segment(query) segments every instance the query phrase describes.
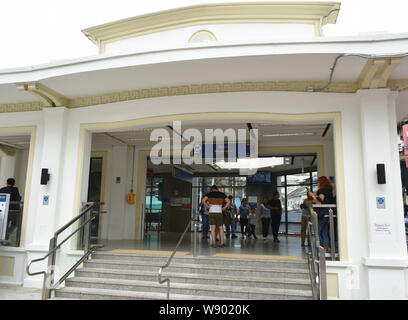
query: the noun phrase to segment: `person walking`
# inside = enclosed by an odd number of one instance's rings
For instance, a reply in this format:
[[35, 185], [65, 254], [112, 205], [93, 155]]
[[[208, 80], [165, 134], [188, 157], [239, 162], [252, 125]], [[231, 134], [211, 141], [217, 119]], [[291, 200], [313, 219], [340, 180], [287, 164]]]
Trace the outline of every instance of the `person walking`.
[[[316, 194], [310, 191], [309, 190], [308, 194], [312, 199], [313, 203], [318, 204], [334, 204], [335, 200], [333, 196], [333, 186], [329, 179], [325, 176], [322, 176], [317, 179], [318, 190]], [[327, 253], [330, 247], [329, 230], [329, 217], [328, 219], [329, 212], [329, 208], [316, 208], [316, 212], [318, 216], [318, 230], [320, 242]]]
[[246, 198], [243, 198], [241, 202], [241, 206], [240, 206], [238, 211], [240, 224], [241, 230], [241, 238], [243, 239], [245, 234], [248, 232], [248, 220], [250, 209], [251, 209]]
[[252, 235], [256, 241], [258, 239], [256, 235], [256, 226], [257, 218], [255, 210], [250, 210], [250, 213], [248, 219], [248, 237], [250, 240]]
[[[6, 240], [8, 240], [10, 236], [11, 233], [17, 228], [18, 222], [18, 216], [20, 213], [20, 205], [16, 203], [12, 203], [9, 205], [8, 220], [8, 226], [6, 230]], [[8, 180], [7, 178], [6, 186], [0, 189], [0, 193], [3, 193], [10, 194], [10, 202], [18, 202], [22, 199], [21, 198], [19, 191], [17, 187], [15, 187], [15, 182], [16, 182], [14, 178], [9, 178]]]
[[224, 230], [224, 224], [223, 211], [230, 205], [230, 201], [224, 193], [219, 191], [218, 187], [215, 185], [213, 185], [210, 192], [206, 194], [202, 200], [202, 203], [205, 205], [209, 212], [210, 223], [211, 229], [211, 247], [216, 247], [216, 228], [218, 227], [219, 232], [220, 236], [220, 243], [219, 247], [225, 247]]
[[273, 198], [270, 200], [269, 205], [271, 212], [271, 217], [272, 233], [274, 240], [274, 242], [278, 242], [279, 244], [280, 240], [278, 238], [278, 234], [281, 220], [282, 210], [282, 205], [280, 199], [280, 195], [278, 191], [273, 192]]
[[268, 235], [269, 227], [269, 226], [271, 222], [271, 211], [269, 207], [268, 198], [263, 198], [263, 200], [261, 204], [260, 205], [260, 218], [262, 222], [262, 230], [263, 240], [266, 240]]

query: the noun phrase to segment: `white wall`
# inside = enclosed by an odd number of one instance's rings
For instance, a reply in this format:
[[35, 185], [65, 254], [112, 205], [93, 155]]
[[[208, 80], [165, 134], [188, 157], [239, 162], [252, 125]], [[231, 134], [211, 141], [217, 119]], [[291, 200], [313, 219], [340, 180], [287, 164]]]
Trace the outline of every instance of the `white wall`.
[[274, 40], [283, 40], [316, 37], [315, 32], [315, 26], [312, 24], [287, 24], [283, 23], [271, 24], [264, 23], [254, 24], [244, 24], [216, 24], [188, 27], [145, 35], [117, 41], [106, 44], [105, 52], [109, 54], [116, 53], [130, 52], [141, 49], [146, 50], [183, 46], [187, 44], [191, 36], [196, 32], [202, 30], [207, 30], [214, 34], [218, 42], [266, 42]]

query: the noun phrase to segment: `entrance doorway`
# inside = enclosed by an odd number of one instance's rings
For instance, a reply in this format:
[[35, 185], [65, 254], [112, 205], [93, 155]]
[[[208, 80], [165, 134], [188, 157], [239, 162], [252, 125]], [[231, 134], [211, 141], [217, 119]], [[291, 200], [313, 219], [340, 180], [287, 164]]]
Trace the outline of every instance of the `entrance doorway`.
[[[306, 197], [306, 186], [315, 191], [316, 176], [329, 172], [334, 174], [333, 132], [325, 123], [313, 124], [309, 122], [301, 125], [276, 125], [251, 123], [252, 127], [259, 128], [261, 134], [259, 144], [259, 158], [286, 158], [283, 166], [265, 167], [259, 168], [259, 172], [268, 177], [267, 183], [259, 183], [259, 179], [251, 179], [247, 176], [240, 176], [239, 170], [207, 164], [197, 165], [164, 165], [152, 166], [148, 159], [149, 151], [154, 144], [149, 139], [150, 134], [154, 128], [143, 128], [126, 131], [112, 131], [107, 134], [100, 132], [93, 135], [92, 146], [113, 153], [111, 157], [113, 164], [109, 183], [111, 190], [122, 188], [124, 197], [130, 188], [130, 179], [122, 178], [118, 184], [116, 176], [126, 177], [131, 171], [131, 148], [135, 145], [138, 153], [136, 165], [136, 202], [134, 206], [126, 204], [126, 200], [121, 203], [113, 203], [112, 197], [108, 197], [111, 201], [109, 214], [118, 216], [121, 220], [109, 218], [109, 223], [126, 231], [127, 227], [125, 223], [119, 225], [119, 221], [134, 223], [135, 237], [131, 239], [132, 234], [128, 232], [130, 240], [147, 241], [154, 238], [158, 241], [166, 241], [168, 233], [182, 233], [191, 217], [198, 215], [198, 203], [213, 184], [217, 184], [223, 192], [233, 197], [235, 204], [239, 207], [242, 198], [251, 198], [258, 206], [264, 196], [271, 198], [274, 191], [280, 191], [283, 210], [280, 232], [286, 235], [298, 235], [300, 231], [300, 211], [297, 205], [301, 196]], [[208, 128], [242, 128], [242, 123], [226, 123], [221, 125], [212, 123], [189, 124], [199, 129]], [[172, 176], [174, 166], [191, 174], [191, 182]], [[129, 214], [136, 211], [136, 219], [132, 222]], [[161, 125], [171, 133], [173, 128]], [[262, 229], [259, 223], [257, 230], [258, 236]], [[183, 141], [181, 149], [189, 142]], [[112, 237], [107, 240], [117, 240]], [[295, 242], [299, 240], [292, 236]], [[122, 235], [118, 233], [116, 239]], [[127, 165], [127, 170], [122, 168]], [[284, 177], [282, 182], [279, 177]], [[158, 234], [162, 235], [160, 240]]]

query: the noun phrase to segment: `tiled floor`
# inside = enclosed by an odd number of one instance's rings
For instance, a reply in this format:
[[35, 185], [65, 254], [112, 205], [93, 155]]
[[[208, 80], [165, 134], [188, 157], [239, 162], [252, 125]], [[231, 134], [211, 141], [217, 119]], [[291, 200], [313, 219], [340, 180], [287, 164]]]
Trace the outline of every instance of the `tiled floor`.
[[[275, 255], [286, 256], [294, 256], [306, 258], [305, 249], [300, 246], [300, 237], [294, 236], [280, 236], [280, 243], [276, 243], [270, 238], [263, 240], [262, 236], [258, 236], [258, 240], [250, 239], [241, 239], [241, 236], [234, 239], [226, 239], [225, 244], [225, 248], [211, 248], [210, 243], [208, 239], [201, 239], [201, 234], [197, 232], [196, 239], [196, 255], [213, 255], [218, 253], [237, 254]], [[175, 247], [181, 234], [179, 233], [162, 233], [152, 232], [142, 241], [108, 240], [100, 240], [99, 243], [105, 246], [100, 250], [129, 249], [159, 250], [172, 251]], [[190, 233], [185, 236], [179, 247], [178, 251], [187, 251], [193, 254], [194, 250], [194, 233]]]
[[17, 285], [12, 285], [0, 284], [0, 300], [40, 300], [41, 298], [41, 289], [27, 288]]

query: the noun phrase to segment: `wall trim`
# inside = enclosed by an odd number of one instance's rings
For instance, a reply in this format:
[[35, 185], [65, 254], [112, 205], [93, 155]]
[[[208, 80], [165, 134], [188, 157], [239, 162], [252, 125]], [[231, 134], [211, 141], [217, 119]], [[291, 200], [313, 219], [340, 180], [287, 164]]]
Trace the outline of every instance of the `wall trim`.
[[[67, 100], [66, 108], [77, 108], [101, 105], [120, 102], [151, 98], [213, 93], [271, 91], [290, 92], [307, 92], [310, 87], [317, 88], [324, 87], [328, 81], [267, 81], [265, 82], [243, 82], [221, 83], [215, 83], [154, 88], [138, 89], [98, 95], [81, 97]], [[0, 113], [15, 112], [40, 111], [45, 107], [44, 103], [37, 101], [32, 102], [0, 104]], [[330, 86], [322, 93], [356, 93], [360, 88], [360, 81], [350, 82], [345, 81], [343, 82], [332, 82]], [[388, 80], [386, 87], [393, 91], [408, 91], [408, 78], [406, 79], [400, 79]]]

